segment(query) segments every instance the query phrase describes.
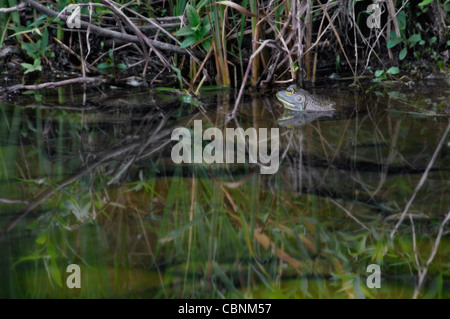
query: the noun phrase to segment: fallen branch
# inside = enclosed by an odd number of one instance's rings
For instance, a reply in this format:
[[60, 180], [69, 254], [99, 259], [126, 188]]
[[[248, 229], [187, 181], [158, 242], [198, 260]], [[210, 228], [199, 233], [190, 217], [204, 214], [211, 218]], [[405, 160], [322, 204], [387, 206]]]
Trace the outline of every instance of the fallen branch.
[[0, 13], [7, 14], [5, 13], [10, 13], [14, 12], [19, 11], [27, 6], [26, 5], [25, 3], [20, 3], [20, 4], [13, 7], [7, 8], [0, 8]]
[[[121, 41], [128, 42], [141, 43], [140, 39], [136, 36], [131, 35], [118, 32], [104, 28], [99, 27], [90, 23], [84, 21], [80, 21], [81, 29], [90, 29], [90, 31], [98, 35], [116, 39]], [[150, 42], [154, 48], [165, 51], [173, 52], [185, 55], [189, 53], [185, 50], [181, 49], [178, 46], [149, 39]], [[59, 13], [44, 6], [35, 1], [31, 0], [23, 0], [23, 2], [32, 8], [46, 15], [55, 17], [59, 15]], [[59, 19], [65, 21], [69, 18], [60, 14]]]
[[3, 92], [0, 89], [0, 93], [6, 93], [10, 93], [22, 90], [39, 90], [47, 88], [53, 88], [62, 86], [70, 84], [77, 84], [81, 83], [85, 84], [90, 83], [101, 83], [104, 79], [97, 77], [77, 77], [79, 78], [74, 78], [66, 80], [55, 82], [48, 82], [36, 85], [28, 85], [20, 84], [9, 87], [3, 90], [6, 92]]

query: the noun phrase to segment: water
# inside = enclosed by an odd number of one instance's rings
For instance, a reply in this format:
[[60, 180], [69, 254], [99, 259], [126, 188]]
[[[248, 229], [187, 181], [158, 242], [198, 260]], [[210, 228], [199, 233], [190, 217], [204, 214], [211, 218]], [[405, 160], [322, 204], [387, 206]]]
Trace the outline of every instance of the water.
[[[447, 134], [450, 88], [444, 81], [434, 80], [410, 88], [401, 85], [372, 87], [370, 96], [363, 96], [345, 83], [316, 89], [315, 93], [333, 98], [346, 111], [330, 115], [316, 116], [284, 112], [271, 91], [247, 93], [243, 98], [236, 120], [227, 122], [226, 117], [232, 110], [237, 93], [233, 90], [203, 90], [200, 95], [203, 104], [173, 92], [142, 89], [91, 89], [85, 92], [78, 86], [17, 96], [8, 104], [2, 104], [0, 114], [0, 227], [8, 230], [0, 245], [0, 297], [51, 298], [125, 297], [245, 298], [343, 298], [412, 297], [416, 289], [422, 298], [450, 298], [450, 264], [449, 225], [441, 225], [450, 208], [450, 139]], [[202, 120], [203, 127], [280, 128], [280, 165], [276, 174], [261, 175], [259, 165], [246, 163], [224, 164], [175, 164], [170, 157], [175, 142], [169, 139], [175, 127], [193, 128], [194, 120]], [[66, 284], [68, 264], [79, 264], [81, 271], [81, 289], [69, 289]], [[381, 272], [381, 289], [369, 289], [366, 284], [369, 264], [379, 264]], [[438, 248], [419, 290], [417, 264], [423, 269], [434, 245]], [[407, 212], [394, 237], [390, 235], [406, 208]]]

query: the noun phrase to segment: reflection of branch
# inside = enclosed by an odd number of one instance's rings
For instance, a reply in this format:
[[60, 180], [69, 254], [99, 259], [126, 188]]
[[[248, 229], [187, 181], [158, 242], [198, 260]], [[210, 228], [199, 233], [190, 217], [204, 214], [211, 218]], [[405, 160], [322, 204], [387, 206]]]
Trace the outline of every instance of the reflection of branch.
[[428, 174], [434, 163], [441, 149], [448, 134], [450, 130], [450, 123], [449, 123], [437, 147], [436, 148], [434, 153], [427, 167], [415, 189], [413, 194], [404, 209], [401, 215], [399, 220], [390, 234], [390, 237], [393, 238], [396, 232], [403, 221], [408, 211], [418, 192], [422, 187], [424, 183], [427, 178]]
[[28, 202], [29, 201], [19, 199], [15, 199], [11, 198], [0, 197], [0, 203], [15, 204], [27, 204]]
[[329, 198], [331, 202], [332, 202], [337, 206], [343, 210], [347, 215], [359, 224], [359, 225], [365, 229], [370, 232], [370, 229], [366, 226], [353, 215], [352, 216], [351, 212], [337, 202], [331, 198]]
[[[85, 168], [81, 170], [77, 173], [61, 181], [55, 185], [49, 186], [31, 200], [22, 212], [12, 219], [4, 228], [0, 230], [0, 240], [25, 217], [37, 207], [43, 203], [53, 195], [72, 183], [89, 173], [95, 168], [107, 161], [129, 152], [134, 152], [139, 155], [141, 154], [143, 149], [147, 148], [152, 143], [159, 143], [158, 147], [153, 148], [145, 155], [150, 155], [159, 150], [161, 145], [165, 145], [168, 143], [163, 143], [160, 141], [170, 134], [170, 128], [160, 132], [162, 125], [160, 125], [150, 133], [143, 141], [127, 144], [127, 140], [125, 139], [119, 144], [126, 145], [103, 154], [98, 160], [91, 164], [86, 164]], [[160, 122], [166, 123], [166, 118]]]
[[391, 141], [390, 150], [386, 160], [383, 164], [382, 170], [380, 173], [380, 180], [377, 187], [370, 195], [370, 199], [373, 199], [377, 193], [381, 190], [386, 180], [387, 174], [390, 166], [394, 160], [397, 152], [396, 147], [399, 131], [400, 129], [401, 119], [399, 119], [395, 128], [394, 133], [391, 139]]
[[419, 274], [419, 278], [418, 283], [415, 290], [413, 298], [415, 299], [417, 298], [424, 281], [426, 275], [429, 267], [435, 256], [440, 243], [440, 242], [445, 224], [450, 220], [450, 210], [445, 217], [439, 228], [438, 234], [437, 236], [430, 255], [422, 271], [418, 269]]
[[111, 152], [95, 162], [81, 171], [72, 176], [65, 179], [55, 186], [51, 186], [47, 188], [38, 195], [37, 195], [35, 199], [28, 204], [24, 211], [12, 219], [10, 223], [0, 231], [0, 240], [12, 229], [13, 229], [18, 222], [28, 215], [31, 211], [37, 207], [54, 194], [70, 184], [75, 181], [82, 177], [88, 173], [93, 169], [112, 157], [119, 155], [131, 149], [135, 148], [137, 143], [131, 144], [125, 147]]

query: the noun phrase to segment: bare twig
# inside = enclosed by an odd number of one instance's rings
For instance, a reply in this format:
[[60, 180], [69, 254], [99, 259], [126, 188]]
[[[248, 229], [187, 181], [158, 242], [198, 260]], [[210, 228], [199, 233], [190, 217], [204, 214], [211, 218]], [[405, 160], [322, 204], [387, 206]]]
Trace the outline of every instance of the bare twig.
[[[118, 32], [103, 28], [97, 26], [84, 21], [80, 21], [81, 28], [86, 29], [90, 28], [91, 32], [103, 36], [117, 39], [125, 42], [129, 42], [140, 43], [140, 39], [136, 36]], [[181, 49], [177, 46], [167, 43], [165, 43], [148, 39], [152, 44], [156, 48], [165, 51], [174, 52], [180, 54], [189, 54], [186, 50]], [[23, 2], [32, 8], [42, 13], [55, 17], [59, 15], [59, 13], [46, 7], [38, 2], [31, 0], [23, 0]], [[68, 17], [61, 15], [59, 18], [65, 22], [68, 18]]]
[[[103, 79], [96, 77], [77, 77], [79, 78], [74, 78], [66, 80], [55, 82], [48, 82], [36, 85], [28, 85], [20, 84], [9, 87], [5, 89], [6, 93], [11, 93], [16, 91], [25, 90], [39, 90], [49, 88], [53, 88], [66, 85], [72, 84], [76, 84], [83, 83], [81, 84], [94, 83], [102, 83]], [[1, 94], [5, 92], [0, 91]]]
[[24, 3], [20, 3], [20, 4], [13, 7], [7, 8], [0, 8], [0, 13], [4, 14], [19, 11], [26, 7], [26, 4]]

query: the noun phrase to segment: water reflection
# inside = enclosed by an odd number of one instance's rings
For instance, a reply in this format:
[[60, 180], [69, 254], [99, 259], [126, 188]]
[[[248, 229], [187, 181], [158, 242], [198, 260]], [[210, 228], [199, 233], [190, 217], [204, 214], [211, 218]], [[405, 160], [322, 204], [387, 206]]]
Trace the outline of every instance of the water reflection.
[[292, 127], [301, 127], [316, 120], [321, 118], [332, 117], [335, 115], [335, 112], [302, 112], [294, 111], [286, 109], [282, 115], [276, 120], [279, 126], [291, 128]]
[[[235, 91], [206, 91], [201, 94], [202, 105], [191, 104], [183, 97], [140, 89], [135, 91], [76, 92], [76, 87], [20, 98], [17, 106], [3, 105], [0, 115], [1, 184], [0, 189], [0, 224], [5, 236], [0, 242], [0, 281], [7, 283], [0, 288], [0, 297], [288, 297], [411, 297], [417, 286], [417, 265], [414, 257], [418, 250], [425, 261], [428, 257], [444, 216], [450, 210], [449, 185], [450, 154], [447, 116], [415, 116], [408, 113], [392, 112], [393, 101], [384, 96], [361, 100], [358, 94], [343, 88], [332, 93], [335, 100], [350, 111], [342, 114], [286, 113], [270, 93], [245, 95], [236, 121], [225, 121], [233, 106]], [[173, 164], [171, 133], [178, 126], [192, 128], [196, 119], [202, 119], [204, 127], [280, 128], [280, 169], [273, 175], [259, 175], [258, 164]], [[429, 280], [421, 290], [422, 296], [449, 297], [448, 275], [449, 255], [448, 231], [444, 232], [438, 252], [429, 271]], [[380, 264], [387, 275], [382, 289], [375, 292], [365, 287], [366, 267], [372, 263]], [[82, 289], [72, 291], [65, 286], [66, 265], [78, 263], [82, 271]], [[408, 205], [408, 217], [392, 240], [389, 235]], [[410, 200], [419, 184], [420, 188], [410, 205]], [[444, 283], [436, 288], [433, 279]]]

